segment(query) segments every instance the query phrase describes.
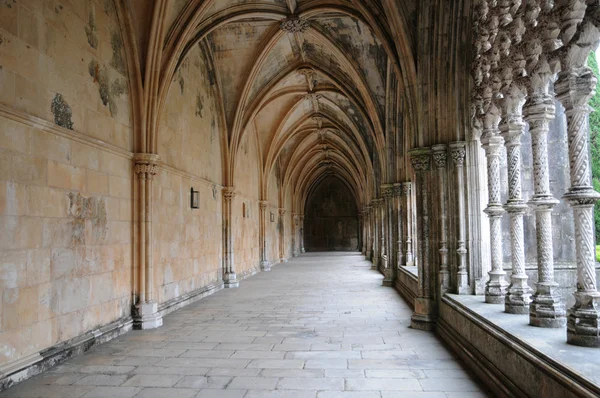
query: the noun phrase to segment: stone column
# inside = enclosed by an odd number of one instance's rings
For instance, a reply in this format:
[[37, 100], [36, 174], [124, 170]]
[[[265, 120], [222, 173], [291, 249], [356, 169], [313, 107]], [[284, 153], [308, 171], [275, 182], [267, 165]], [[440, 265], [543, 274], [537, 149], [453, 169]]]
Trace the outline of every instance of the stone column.
[[366, 238], [367, 223], [368, 217], [367, 212], [365, 207], [364, 206], [361, 212], [361, 217], [360, 232], [362, 237], [361, 238], [361, 253], [362, 255], [366, 255], [367, 250], [366, 245], [367, 247]]
[[223, 279], [225, 288], [234, 288], [239, 286], [239, 282], [236, 275], [234, 267], [233, 233], [232, 228], [232, 203], [235, 196], [234, 187], [229, 186], [223, 188], [223, 207], [222, 211], [223, 219], [223, 247], [224, 253], [223, 257], [224, 267], [224, 274]]
[[266, 239], [266, 231], [268, 207], [268, 201], [259, 201], [260, 217], [259, 223], [260, 249], [260, 255], [261, 259], [260, 262], [260, 266], [262, 271], [270, 271], [271, 265], [267, 258]]
[[373, 249], [372, 256], [372, 269], [378, 269], [380, 253], [379, 248], [380, 243], [379, 240], [379, 226], [380, 206], [379, 199], [373, 199], [371, 203], [372, 205], [372, 223], [373, 227], [372, 232], [372, 245]]
[[439, 207], [440, 211], [439, 216], [440, 240], [439, 245], [440, 262], [439, 279], [442, 294], [450, 288], [450, 274], [448, 264], [448, 251], [447, 242], [448, 238], [447, 231], [447, 149], [446, 145], [436, 145], [432, 147], [433, 153], [433, 159], [438, 173], [438, 177], [439, 201], [440, 199]]
[[[380, 242], [380, 264], [383, 269], [387, 269], [388, 265], [388, 247], [387, 230], [388, 232], [387, 223], [388, 219], [387, 214], [387, 204], [389, 197], [387, 200], [383, 193], [383, 188], [382, 190], [382, 197], [379, 201], [379, 208], [380, 236], [379, 234]], [[387, 195], [387, 187], [386, 191], [385, 195]]]
[[402, 192], [402, 184], [400, 183], [393, 184], [394, 200], [394, 213], [392, 219], [393, 220], [392, 224], [394, 227], [396, 235], [396, 274], [398, 267], [404, 264], [403, 247], [403, 226], [404, 224], [402, 214], [403, 209], [402, 202], [403, 197]]
[[414, 266], [413, 243], [413, 229], [414, 231], [413, 219], [412, 188], [412, 182], [408, 181], [402, 184], [402, 188], [405, 202], [404, 210], [405, 209], [404, 221], [405, 229], [405, 253], [404, 257], [406, 266]]
[[430, 169], [431, 157], [431, 148], [422, 148], [413, 150], [409, 152], [411, 163], [416, 175], [416, 207], [419, 248], [417, 256], [418, 270], [418, 296], [415, 300], [415, 309], [411, 319], [411, 327], [416, 329], [425, 330], [431, 330], [435, 327], [436, 313], [436, 304], [432, 294], [431, 284], [430, 241], [430, 203], [428, 173]]
[[588, 104], [589, 99], [593, 96], [597, 81], [592, 71], [586, 66], [570, 67], [560, 74], [556, 86], [557, 96], [565, 108], [568, 126], [568, 142], [570, 165], [570, 177], [571, 187], [564, 196], [573, 209], [574, 215], [577, 270], [577, 290], [574, 294], [576, 303], [568, 310], [567, 326], [567, 342], [575, 345], [591, 347], [600, 347], [600, 294], [597, 289], [595, 264], [594, 207], [600, 196], [592, 187], [589, 142], [588, 115], [592, 110]]
[[366, 233], [365, 237], [366, 245], [366, 251], [365, 256], [366, 260], [371, 260], [372, 256], [372, 216], [373, 218], [372, 211], [372, 206], [366, 206], [366, 218], [365, 223]]
[[154, 282], [154, 272], [152, 260], [152, 184], [154, 176], [157, 174], [159, 157], [155, 154], [137, 153], [134, 157], [134, 171], [138, 178], [138, 207], [139, 211], [138, 220], [138, 229], [139, 243], [138, 252], [139, 290], [138, 301], [134, 308], [134, 328], [139, 329], [149, 329], [161, 327], [163, 323], [162, 317], [158, 311], [158, 305], [153, 296]]
[[296, 257], [298, 256], [297, 245], [298, 244], [297, 237], [297, 228], [298, 230], [297, 224], [298, 220], [298, 216], [296, 213], [292, 213], [292, 224], [291, 228], [292, 236], [292, 257]]
[[521, 137], [524, 131], [525, 124], [522, 117], [522, 109], [525, 102], [525, 93], [517, 86], [513, 84], [504, 96], [503, 107], [503, 117], [500, 127], [507, 153], [508, 185], [508, 201], [504, 206], [510, 217], [511, 254], [512, 268], [511, 280], [505, 298], [505, 312], [516, 314], [528, 314], [532, 290], [527, 283], [528, 278], [525, 272], [524, 236], [523, 217], [527, 206], [522, 198], [521, 177]]
[[451, 151], [451, 155], [455, 169], [456, 179], [456, 186], [458, 210], [457, 218], [458, 234], [457, 243], [458, 247], [456, 251], [458, 263], [457, 271], [456, 294], [471, 294], [471, 290], [469, 284], [467, 268], [466, 229], [465, 189], [464, 176], [464, 165], [466, 153], [466, 142], [459, 141], [450, 144]]
[[300, 235], [299, 237], [300, 245], [300, 253], [305, 253], [304, 240], [304, 215], [299, 215], [299, 227], [300, 227], [299, 231]]
[[382, 247], [385, 248], [382, 257], [384, 272], [384, 278], [382, 284], [384, 286], [393, 286], [393, 282], [395, 279], [395, 268], [392, 254], [393, 250], [391, 235], [392, 235], [391, 220], [392, 218], [393, 184], [386, 184], [381, 187], [383, 199], [382, 214], [383, 227], [382, 230], [383, 234]]
[[504, 140], [499, 135], [498, 125], [500, 118], [498, 110], [492, 105], [485, 116], [483, 134], [481, 140], [483, 149], [485, 150], [487, 161], [488, 189], [488, 204], [484, 212], [489, 216], [490, 230], [491, 269], [488, 273], [489, 279], [486, 284], [485, 293], [485, 302], [497, 304], [505, 302], [506, 288], [505, 273], [502, 266], [503, 262], [502, 239], [501, 219], [504, 212], [501, 202], [500, 185], [500, 158], [502, 153]]
[[534, 210], [536, 215], [538, 279], [530, 308], [530, 324], [534, 326], [547, 327], [563, 327], [566, 323], [566, 317], [565, 308], [558, 290], [558, 283], [554, 281], [553, 237], [551, 215], [552, 209], [558, 202], [552, 195], [550, 190], [547, 141], [550, 121], [555, 118], [555, 108], [554, 99], [550, 92], [550, 85], [556, 75], [552, 70], [546, 59], [542, 56], [530, 81], [531, 85], [529, 96], [524, 109], [525, 119], [529, 126], [532, 141], [534, 189], [534, 194], [529, 203]]
[[280, 262], [286, 262], [287, 260], [285, 257], [285, 237], [284, 218], [286, 211], [284, 208], [278, 208], [278, 222], [279, 244], [279, 254]]

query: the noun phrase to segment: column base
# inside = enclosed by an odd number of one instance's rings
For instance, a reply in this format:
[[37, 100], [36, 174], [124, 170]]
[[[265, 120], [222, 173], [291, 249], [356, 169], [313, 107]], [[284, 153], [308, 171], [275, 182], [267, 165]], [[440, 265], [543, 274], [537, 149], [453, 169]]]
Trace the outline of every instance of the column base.
[[532, 289], [527, 284], [527, 275], [513, 275], [511, 278], [512, 282], [508, 289], [505, 301], [505, 312], [513, 314], [528, 314], [530, 310], [531, 298]]
[[596, 292], [575, 292], [576, 304], [568, 310], [567, 325], [567, 343], [579, 346], [590, 347], [600, 347], [600, 313], [598, 309], [600, 306], [600, 293]]
[[392, 270], [388, 268], [389, 269], [385, 269], [384, 278], [382, 281], [382, 286], [387, 287], [393, 287], [394, 285], [394, 279]]
[[506, 290], [508, 283], [504, 280], [505, 272], [501, 270], [499, 271], [492, 271], [488, 272], [489, 278], [488, 282], [486, 283], [485, 294], [485, 302], [492, 304], [500, 304], [505, 302]]
[[416, 298], [414, 303], [415, 311], [411, 317], [411, 328], [419, 330], [430, 331], [434, 331], [436, 324], [435, 307], [435, 303], [432, 299], [424, 298]]
[[566, 313], [564, 304], [562, 303], [560, 294], [556, 291], [558, 287], [557, 283], [545, 284], [536, 284], [537, 289], [536, 293], [532, 296], [532, 302], [530, 305], [530, 319], [529, 324], [533, 326], [551, 328], [563, 328], [566, 324]]
[[271, 265], [269, 261], [261, 261], [260, 265], [261, 269], [263, 272], [267, 272], [271, 270]]
[[365, 255], [365, 260], [370, 261], [372, 256], [372, 255], [371, 251], [367, 251]]
[[134, 307], [134, 317], [133, 328], [137, 330], [141, 330], [152, 329], [157, 328], [163, 325], [163, 321], [162, 317], [158, 312], [158, 306], [156, 302], [148, 302], [146, 303], [139, 304]]
[[224, 288], [235, 288], [239, 287], [239, 281], [237, 280], [237, 276], [234, 272], [232, 273], [227, 273], [225, 274], [223, 279], [224, 283]]
[[449, 289], [450, 283], [450, 275], [448, 271], [440, 271], [439, 276], [441, 292], [443, 293], [447, 291]]
[[459, 271], [457, 274], [457, 289], [456, 294], [461, 295], [469, 295], [472, 293], [470, 287], [468, 283], [468, 276], [467, 272], [461, 271], [463, 272]]
[[301, 251], [301, 253], [305, 253], [305, 248], [302, 248]]
[[372, 258], [372, 264], [371, 269], [376, 270], [378, 269], [379, 259], [379, 257], [374, 254]]
[[280, 258], [280, 263], [286, 263], [288, 260], [285, 258]]

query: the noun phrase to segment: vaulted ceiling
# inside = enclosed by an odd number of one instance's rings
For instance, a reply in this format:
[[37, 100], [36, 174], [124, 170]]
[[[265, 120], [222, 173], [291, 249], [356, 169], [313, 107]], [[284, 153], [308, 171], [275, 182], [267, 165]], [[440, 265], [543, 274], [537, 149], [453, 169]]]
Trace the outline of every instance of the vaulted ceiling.
[[368, 199], [359, 197], [385, 180], [385, 171], [381, 164], [387, 134], [398, 127], [390, 124], [398, 119], [390, 114], [398, 110], [403, 85], [402, 66], [398, 56], [398, 40], [391, 40], [391, 29], [385, 17], [385, 0], [215, 0], [209, 1], [187, 0], [172, 0], [165, 10], [164, 54], [162, 58], [162, 91], [167, 90], [178, 65], [182, 63], [190, 49], [197, 45], [203, 48], [211, 62], [220, 98], [223, 124], [226, 128], [229, 160], [233, 166], [243, 135], [257, 134], [263, 178], [267, 178], [276, 166], [283, 186], [305, 197], [307, 192], [326, 175], [335, 174], [349, 185], [361, 203]]

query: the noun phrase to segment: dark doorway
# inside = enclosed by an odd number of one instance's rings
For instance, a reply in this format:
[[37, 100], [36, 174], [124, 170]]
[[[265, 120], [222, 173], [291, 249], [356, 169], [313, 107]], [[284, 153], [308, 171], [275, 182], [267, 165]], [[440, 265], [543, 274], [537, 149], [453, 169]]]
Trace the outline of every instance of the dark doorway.
[[330, 176], [322, 180], [314, 190], [310, 193], [306, 203], [305, 210], [304, 230], [305, 248], [308, 251], [353, 251], [358, 249], [358, 231], [359, 223], [356, 202], [354, 196], [346, 184], [336, 177]]

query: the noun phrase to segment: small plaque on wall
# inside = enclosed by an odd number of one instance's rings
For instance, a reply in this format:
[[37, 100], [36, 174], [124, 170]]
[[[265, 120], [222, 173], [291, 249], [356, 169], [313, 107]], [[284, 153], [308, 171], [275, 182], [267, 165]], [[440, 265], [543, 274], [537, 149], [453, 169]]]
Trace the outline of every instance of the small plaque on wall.
[[194, 209], [198, 209], [199, 207], [199, 191], [195, 191], [192, 186], [191, 191], [191, 208]]
[[270, 221], [273, 222], [275, 221], [275, 216], [273, 212], [271, 212], [270, 215]]

